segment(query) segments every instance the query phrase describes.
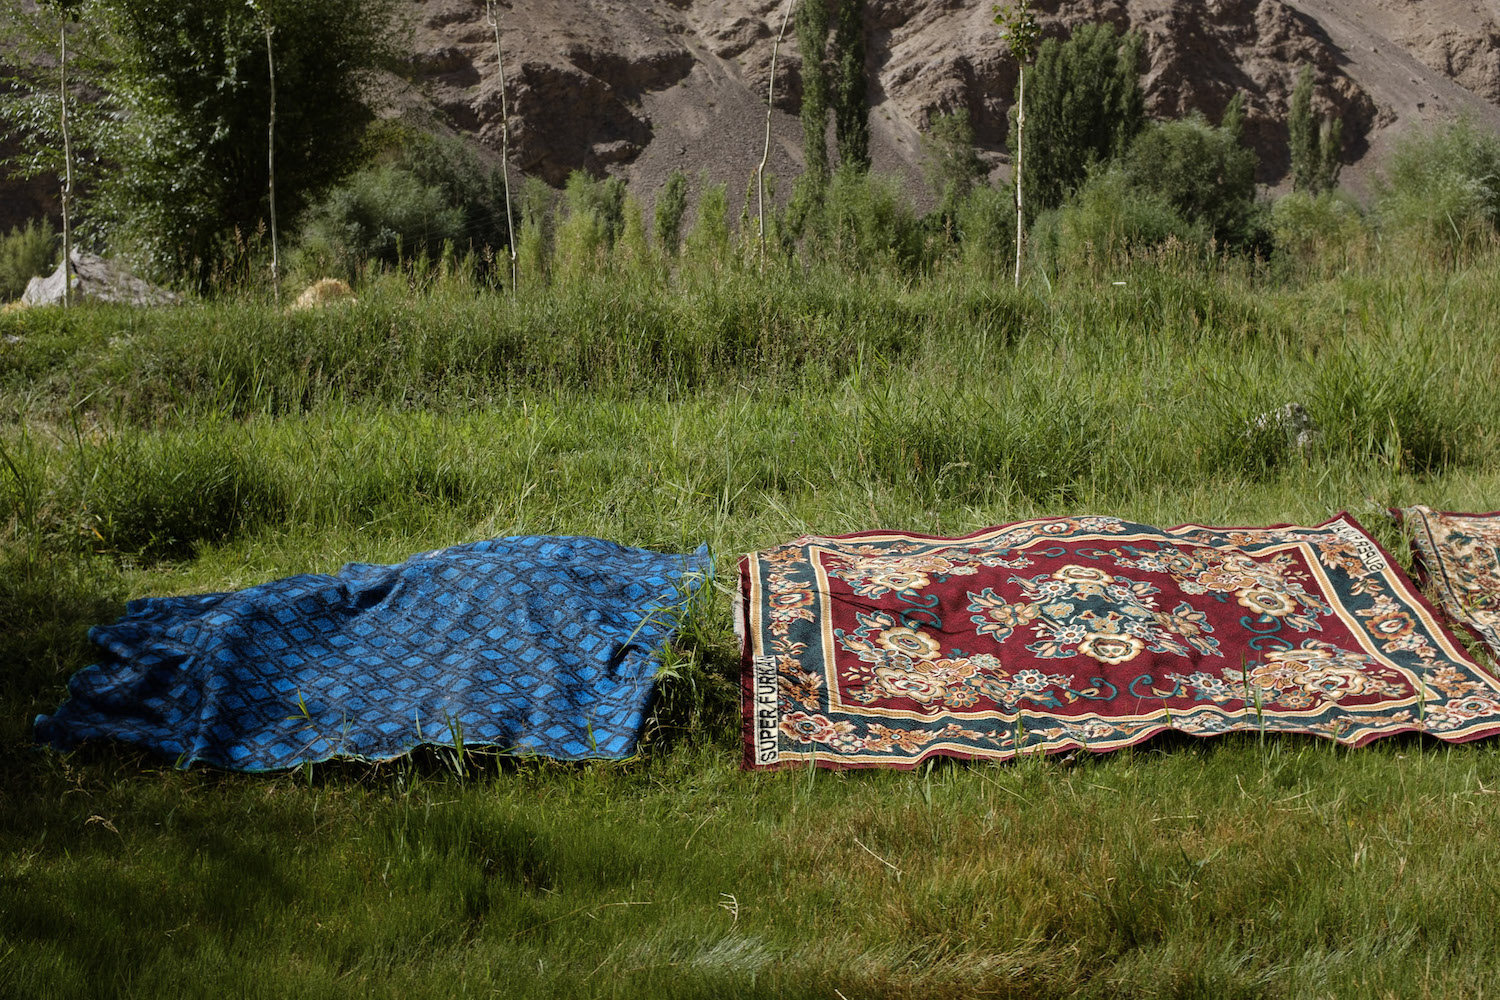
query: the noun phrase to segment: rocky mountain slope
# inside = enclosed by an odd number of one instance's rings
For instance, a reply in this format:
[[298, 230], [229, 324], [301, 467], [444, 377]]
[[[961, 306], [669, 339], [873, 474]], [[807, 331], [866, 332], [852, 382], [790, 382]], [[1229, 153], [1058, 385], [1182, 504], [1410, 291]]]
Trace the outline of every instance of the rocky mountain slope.
[[[1261, 155], [1261, 182], [1279, 184], [1288, 167], [1284, 118], [1300, 66], [1314, 67], [1319, 106], [1342, 117], [1348, 142], [1346, 180], [1356, 191], [1367, 186], [1372, 166], [1396, 135], [1415, 124], [1462, 112], [1500, 130], [1500, 1], [1484, 0], [1041, 0], [1046, 33], [1064, 36], [1077, 23], [1102, 19], [1145, 34], [1148, 67], [1144, 82], [1150, 111], [1158, 116], [1200, 112], [1215, 120], [1236, 90], [1248, 95], [1247, 137]], [[644, 186], [655, 185], [673, 167], [708, 171], [717, 179], [743, 184], [760, 158], [773, 43], [786, 0], [512, 0], [498, 5], [502, 42], [509, 62], [515, 163], [555, 184], [572, 168], [617, 172]], [[868, 0], [866, 29], [874, 155], [877, 167], [920, 177], [920, 133], [933, 114], [967, 107], [987, 161], [1001, 173], [1008, 161], [1003, 141], [1016, 72], [993, 26], [990, 0]], [[481, 0], [413, 0], [410, 34], [413, 57], [409, 101], [429, 103], [458, 130], [474, 133], [487, 147], [499, 147], [499, 107], [494, 34]], [[785, 178], [800, 171], [799, 62], [790, 34], [778, 57], [772, 171]]]
[[[1361, 192], [1395, 136], [1417, 124], [1461, 113], [1500, 131], [1500, 0], [1039, 0], [1045, 31], [1061, 37], [1078, 23], [1101, 19], [1145, 34], [1147, 59], [1145, 85], [1149, 110], [1158, 116], [1199, 112], [1215, 120], [1236, 90], [1247, 93], [1247, 137], [1261, 155], [1261, 182], [1280, 185], [1288, 167], [1285, 121], [1291, 90], [1302, 65], [1314, 67], [1319, 106], [1342, 117], [1347, 142], [1345, 184]], [[622, 174], [640, 189], [651, 190], [674, 168], [703, 172], [738, 189], [747, 183], [762, 153], [774, 38], [789, 0], [501, 0], [496, 4], [508, 78], [514, 164], [556, 185], [573, 169]], [[967, 107], [975, 124], [982, 153], [998, 176], [1008, 168], [1004, 134], [1016, 73], [992, 22], [992, 0], [868, 0], [865, 25], [875, 167], [905, 176], [920, 190], [921, 133], [932, 115]], [[494, 32], [483, 0], [409, 0], [402, 28], [411, 56], [403, 78], [391, 77], [381, 89], [387, 111], [434, 121], [498, 152], [502, 119]], [[799, 59], [790, 30], [777, 58], [770, 171], [788, 182], [801, 171]], [[35, 192], [13, 188], [0, 194], [0, 227], [36, 210]]]

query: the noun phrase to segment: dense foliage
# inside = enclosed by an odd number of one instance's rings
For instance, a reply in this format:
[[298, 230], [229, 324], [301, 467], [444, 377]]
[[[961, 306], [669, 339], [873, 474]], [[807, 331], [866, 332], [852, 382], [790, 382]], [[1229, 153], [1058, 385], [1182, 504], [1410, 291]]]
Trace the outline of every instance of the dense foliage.
[[823, 0], [799, 0], [795, 17], [795, 31], [800, 57], [801, 100], [800, 117], [803, 133], [803, 155], [805, 175], [809, 186], [817, 190], [825, 182], [829, 172], [826, 135], [828, 113], [832, 89], [827, 66], [829, 22], [828, 4]]
[[271, 28], [277, 81], [276, 154], [279, 212], [290, 219], [355, 164], [370, 115], [364, 88], [366, 75], [388, 52], [392, 0], [284, 0], [258, 9], [238, 0], [103, 0], [95, 10], [107, 23], [114, 41], [113, 64], [105, 84], [124, 117], [125, 134], [113, 152], [119, 167], [103, 176], [102, 193], [118, 233], [155, 271], [203, 285], [236, 232], [243, 237], [262, 228], [268, 220], [267, 130], [270, 105], [270, 74], [264, 29]]
[[21, 295], [32, 277], [48, 274], [60, 259], [57, 235], [49, 220], [33, 221], [22, 227], [15, 227], [7, 234], [0, 236], [0, 300], [16, 299]]
[[680, 241], [682, 223], [687, 210], [688, 177], [680, 170], [674, 170], [667, 178], [656, 196], [654, 211], [655, 236], [660, 246], [669, 254], [676, 254]]
[[1342, 143], [1342, 122], [1336, 118], [1318, 115], [1312, 110], [1313, 78], [1311, 67], [1303, 67], [1293, 92], [1287, 123], [1289, 135], [1290, 164], [1294, 190], [1307, 192], [1315, 195], [1334, 189], [1341, 167]]
[[1408, 241], [1413, 249], [1450, 258], [1492, 243], [1500, 226], [1500, 137], [1462, 118], [1451, 124], [1435, 126], [1406, 135], [1396, 146], [1377, 187], [1376, 215], [1382, 227]]
[[870, 164], [865, 27], [865, 0], [838, 0], [833, 46], [836, 67], [834, 93], [834, 122], [839, 165], [867, 170]]
[[[1025, 176], [1028, 221], [1038, 212], [1058, 206], [1085, 179], [1091, 167], [1122, 155], [1145, 123], [1144, 98], [1139, 82], [1143, 41], [1136, 32], [1120, 36], [1112, 24], [1100, 23], [1080, 25], [1066, 41], [1047, 37], [1038, 49], [1034, 67], [1027, 72], [1026, 99]], [[1017, 140], [1013, 115], [1010, 144], [1014, 150]]]
[[987, 169], [975, 150], [975, 133], [967, 108], [955, 112], [933, 116], [922, 136], [924, 173], [930, 189], [944, 218], [951, 218], [957, 204], [967, 197], [970, 191], [986, 177]]
[[1223, 243], [1252, 247], [1256, 241], [1255, 153], [1242, 145], [1236, 108], [1232, 105], [1224, 124], [1214, 128], [1197, 115], [1174, 121], [1153, 122], [1133, 143], [1124, 162], [1126, 173], [1138, 189], [1158, 195], [1183, 217], [1201, 223], [1214, 238]]

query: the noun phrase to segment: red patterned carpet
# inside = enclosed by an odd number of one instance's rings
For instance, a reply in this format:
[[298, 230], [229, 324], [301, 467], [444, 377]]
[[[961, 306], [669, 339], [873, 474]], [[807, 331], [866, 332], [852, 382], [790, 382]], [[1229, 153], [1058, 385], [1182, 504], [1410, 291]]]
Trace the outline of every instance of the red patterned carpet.
[[1165, 530], [1100, 516], [1023, 521], [954, 540], [886, 532], [800, 540], [743, 558], [740, 568], [746, 766], [910, 767], [933, 755], [1005, 759], [1019, 752], [1116, 749], [1171, 729], [1201, 736], [1234, 731], [1302, 732], [1356, 746], [1395, 732], [1424, 732], [1455, 743], [1500, 732], [1500, 684], [1469, 657], [1403, 573], [1351, 516], [1342, 515], [1316, 527], [1213, 528], [1190, 525]]

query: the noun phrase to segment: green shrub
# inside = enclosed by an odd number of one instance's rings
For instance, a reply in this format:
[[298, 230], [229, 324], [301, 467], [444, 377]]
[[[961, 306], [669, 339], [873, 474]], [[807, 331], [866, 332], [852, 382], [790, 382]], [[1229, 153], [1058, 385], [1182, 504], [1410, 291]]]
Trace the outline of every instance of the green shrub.
[[311, 209], [303, 225], [302, 236], [292, 261], [294, 269], [308, 276], [332, 274], [352, 279], [365, 261], [389, 265], [425, 253], [434, 256], [446, 241], [456, 241], [464, 236], [464, 208], [452, 203], [441, 185], [426, 184], [411, 170], [393, 163], [365, 167]]
[[1035, 256], [1053, 271], [1123, 264], [1134, 250], [1158, 246], [1173, 237], [1189, 245], [1201, 244], [1206, 238], [1205, 227], [1184, 218], [1163, 194], [1135, 187], [1123, 170], [1111, 169], [1096, 173], [1055, 215], [1053, 235], [1040, 241]]
[[521, 221], [534, 224], [550, 239], [555, 205], [557, 201], [557, 192], [538, 177], [531, 176], [524, 179], [521, 183], [518, 201]]
[[662, 251], [668, 255], [676, 255], [680, 245], [682, 223], [687, 209], [688, 178], [681, 170], [673, 170], [657, 193], [654, 208], [655, 240]]
[[693, 227], [687, 236], [685, 249], [688, 256], [698, 262], [716, 265], [728, 261], [730, 240], [727, 199], [727, 185], [704, 183], [700, 197]]
[[596, 273], [605, 262], [609, 243], [606, 226], [596, 212], [587, 210], [580, 211], [570, 207], [569, 213], [557, 227], [553, 257], [554, 273], [563, 281], [585, 280]]
[[1257, 218], [1255, 198], [1256, 154], [1241, 145], [1237, 127], [1213, 127], [1200, 116], [1195, 115], [1185, 119], [1152, 123], [1134, 142], [1125, 161], [1126, 174], [1135, 188], [1161, 197], [1186, 220], [1203, 223], [1211, 235], [1221, 243], [1243, 245], [1255, 239]]
[[626, 225], [626, 186], [620, 178], [596, 179], [581, 171], [574, 171], [568, 178], [563, 194], [564, 215], [554, 230], [553, 271], [563, 281], [585, 280], [598, 274], [608, 262], [610, 252], [623, 233]]
[[1012, 188], [982, 184], [972, 188], [957, 204], [954, 221], [956, 235], [961, 245], [961, 255], [965, 265], [980, 275], [988, 278], [1009, 272], [1014, 263], [1015, 237], [1015, 216], [1014, 197]]
[[1289, 266], [1322, 272], [1346, 267], [1363, 243], [1366, 231], [1360, 209], [1351, 199], [1332, 193], [1313, 195], [1303, 192], [1294, 192], [1277, 200], [1271, 210], [1270, 224], [1275, 250]]
[[12, 300], [20, 297], [32, 277], [50, 273], [55, 266], [58, 256], [56, 234], [49, 220], [27, 222], [26, 227], [16, 227], [0, 239], [0, 300]]
[[1375, 212], [1382, 231], [1420, 253], [1452, 257], [1493, 242], [1500, 219], [1500, 137], [1464, 119], [1405, 136], [1394, 148], [1382, 177], [1378, 178]]
[[624, 181], [617, 177], [595, 179], [584, 172], [575, 170], [568, 177], [563, 194], [568, 217], [575, 218], [585, 215], [593, 215], [597, 220], [605, 248], [610, 248], [619, 237], [624, 221], [623, 213], [626, 190]]
[[811, 220], [809, 251], [813, 257], [824, 257], [837, 264], [852, 268], [866, 268], [872, 265], [887, 265], [903, 271], [914, 271], [924, 262], [924, 229], [901, 189], [892, 179], [844, 165], [834, 172], [820, 211]]
[[928, 130], [922, 134], [923, 172], [932, 193], [938, 200], [939, 212], [948, 215], [956, 213], [957, 207], [988, 173], [975, 148], [975, 134], [968, 110], [964, 109], [952, 113], [935, 115], [929, 122]]
[[637, 271], [653, 266], [654, 260], [646, 237], [642, 205], [633, 196], [627, 195], [622, 206], [623, 224], [614, 248], [616, 262], [628, 271]]
[[523, 287], [543, 287], [548, 283], [551, 266], [551, 256], [542, 224], [528, 218], [522, 225], [518, 236], [517, 283]]
[[509, 225], [522, 222], [518, 214], [508, 218], [503, 174], [499, 164], [483, 164], [471, 144], [460, 139], [426, 133], [403, 136], [395, 163], [418, 178], [424, 186], [440, 188], [448, 204], [463, 210], [463, 230], [460, 245], [478, 250], [486, 248], [497, 251], [510, 243]]
[[553, 207], [557, 199], [556, 192], [538, 177], [526, 177], [521, 185], [518, 200], [521, 227], [518, 237], [518, 281], [522, 286], [543, 287], [548, 283], [552, 265], [555, 224]]

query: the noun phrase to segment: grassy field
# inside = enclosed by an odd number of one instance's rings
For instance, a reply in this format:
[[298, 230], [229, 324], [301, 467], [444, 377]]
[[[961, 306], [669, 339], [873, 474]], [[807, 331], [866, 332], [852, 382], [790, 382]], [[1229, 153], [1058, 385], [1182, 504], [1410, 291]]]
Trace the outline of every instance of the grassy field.
[[[707, 541], [728, 585], [736, 554], [797, 536], [883, 527], [955, 534], [1038, 514], [1106, 513], [1154, 524], [1316, 522], [1347, 508], [1398, 553], [1406, 548], [1379, 508], [1413, 501], [1461, 511], [1500, 508], [1500, 256], [1442, 269], [1388, 264], [1321, 280], [1274, 279], [1251, 265], [1146, 256], [1121, 269], [1015, 291], [953, 274], [901, 281], [884, 274], [712, 271], [604, 277], [510, 299], [449, 279], [376, 278], [355, 305], [293, 315], [247, 299], [161, 310], [36, 310], [0, 314], [0, 995], [20, 997], [944, 997], [1477, 997], [1499, 993], [1500, 754], [1494, 745], [1395, 739], [1353, 752], [1311, 739], [1167, 738], [1109, 756], [928, 767], [912, 773], [740, 773], [729, 596], [717, 590], [671, 652], [657, 717], [641, 757], [628, 763], [567, 766], [430, 752], [380, 768], [337, 763], [272, 777], [186, 771], [126, 749], [92, 747], [66, 758], [32, 747], [31, 718], [60, 701], [68, 674], [92, 661], [85, 630], [118, 615], [129, 597], [220, 590], [507, 533], [583, 533], [676, 551]], [[1313, 449], [1250, 425], [1255, 415], [1295, 400], [1324, 431]]]

